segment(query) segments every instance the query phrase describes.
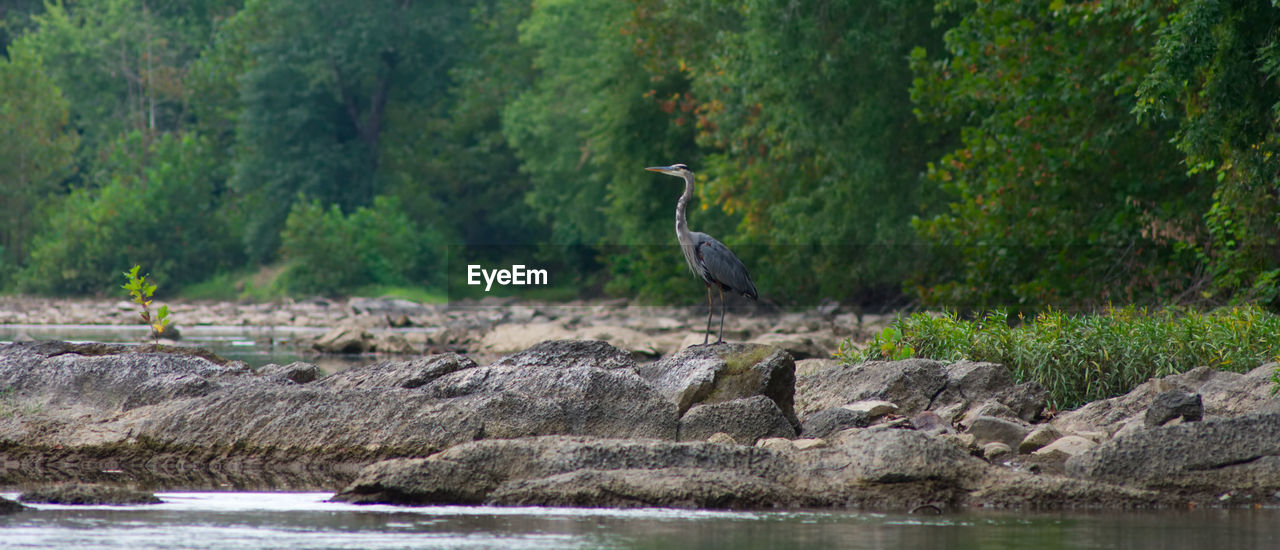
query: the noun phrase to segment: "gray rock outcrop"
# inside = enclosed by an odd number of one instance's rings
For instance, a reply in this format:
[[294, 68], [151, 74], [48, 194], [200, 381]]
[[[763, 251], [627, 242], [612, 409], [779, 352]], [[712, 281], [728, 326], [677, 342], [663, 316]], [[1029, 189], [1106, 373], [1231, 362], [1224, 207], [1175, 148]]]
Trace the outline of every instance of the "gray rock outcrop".
[[1109, 440], [1088, 451], [1066, 460], [1067, 472], [1074, 477], [1148, 489], [1161, 490], [1190, 495], [1205, 494], [1216, 496], [1226, 491], [1237, 491], [1268, 499], [1280, 488], [1280, 413], [1260, 413], [1152, 428]]
[[119, 486], [97, 484], [71, 483], [41, 487], [24, 492], [19, 498], [20, 502], [79, 505], [120, 505], [157, 504], [161, 502], [153, 493]]
[[687, 348], [671, 356], [636, 369], [638, 373], [663, 395], [676, 405], [681, 415], [697, 404], [712, 404], [763, 395], [769, 398], [795, 427], [799, 425], [794, 405], [795, 385], [795, 367], [793, 358], [784, 351], [772, 347], [750, 344], [722, 344]]
[[827, 446], [787, 451], [720, 443], [625, 440], [557, 436], [467, 443], [426, 458], [389, 460], [365, 467], [358, 478], [335, 496], [334, 500], [361, 503], [435, 504], [449, 503], [530, 504], [557, 506], [669, 506], [710, 508], [886, 505], [908, 507], [937, 500], [940, 490], [953, 506], [969, 490], [979, 487], [990, 473], [990, 466], [948, 443], [903, 429], [851, 432]]
[[695, 405], [680, 418], [680, 440], [705, 440], [717, 433], [724, 433], [730, 436], [737, 442], [747, 445], [753, 445], [758, 439], [771, 437], [796, 438], [796, 429], [771, 399], [762, 395], [718, 403]]

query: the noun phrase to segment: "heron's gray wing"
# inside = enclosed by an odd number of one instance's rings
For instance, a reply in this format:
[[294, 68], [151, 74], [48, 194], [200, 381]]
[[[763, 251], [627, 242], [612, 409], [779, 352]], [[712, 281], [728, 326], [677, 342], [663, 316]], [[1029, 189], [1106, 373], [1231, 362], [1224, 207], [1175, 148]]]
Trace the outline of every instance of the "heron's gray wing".
[[756, 299], [758, 295], [754, 285], [745, 266], [727, 246], [705, 233], [693, 232], [697, 262], [702, 269], [704, 279], [717, 283], [729, 290], [738, 292], [752, 299]]

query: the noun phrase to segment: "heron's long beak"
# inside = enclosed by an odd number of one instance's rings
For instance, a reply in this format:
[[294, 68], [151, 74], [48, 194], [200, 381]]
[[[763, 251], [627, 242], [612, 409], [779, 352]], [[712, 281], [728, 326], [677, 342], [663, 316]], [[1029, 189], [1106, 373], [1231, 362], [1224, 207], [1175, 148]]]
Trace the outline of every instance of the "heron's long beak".
[[658, 167], [646, 167], [645, 170], [649, 171], [658, 172], [670, 175], [674, 172], [674, 166], [660, 166]]

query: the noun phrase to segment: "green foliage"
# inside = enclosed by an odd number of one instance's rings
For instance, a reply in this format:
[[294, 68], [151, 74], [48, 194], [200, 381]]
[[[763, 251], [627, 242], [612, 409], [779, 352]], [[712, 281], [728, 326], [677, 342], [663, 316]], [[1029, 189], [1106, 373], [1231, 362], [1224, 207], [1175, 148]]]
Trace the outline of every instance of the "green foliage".
[[127, 282], [120, 287], [128, 292], [132, 301], [140, 307], [140, 320], [150, 328], [154, 343], [158, 344], [158, 340], [163, 334], [171, 322], [169, 318], [169, 310], [167, 305], [163, 305], [158, 308], [153, 319], [150, 308], [152, 297], [157, 287], [146, 275], [139, 276], [140, 265], [134, 265], [129, 271], [123, 273]]
[[140, 262], [152, 266], [153, 273], [175, 286], [200, 280], [218, 269], [240, 261], [234, 233], [228, 218], [218, 203], [222, 170], [208, 150], [208, 142], [198, 136], [165, 134], [151, 139], [136, 131], [117, 139], [90, 171], [88, 184], [77, 188], [47, 210], [47, 219], [32, 242], [28, 265], [16, 276], [19, 289], [44, 294], [82, 294], [103, 293], [113, 286], [108, 275]]
[[282, 276], [284, 289], [296, 294], [337, 294], [351, 291], [366, 285], [443, 285], [444, 240], [437, 231], [414, 224], [402, 210], [398, 200], [392, 197], [376, 197], [371, 207], [361, 207], [345, 217], [336, 205], [325, 206], [318, 200], [297, 199], [288, 215], [282, 235], [282, 256], [289, 265]]
[[967, 360], [1001, 363], [1011, 369], [1017, 382], [1036, 381], [1048, 390], [1052, 407], [1066, 410], [1096, 400], [1123, 394], [1149, 379], [1182, 372], [1202, 366], [1242, 373], [1280, 358], [1280, 316], [1251, 306], [1225, 308], [1206, 313], [1189, 310], [1108, 309], [1097, 315], [1073, 315], [1051, 309], [1031, 319], [1012, 319], [1001, 309], [968, 321], [954, 314], [917, 313], [899, 318], [859, 350], [847, 342], [842, 348], [842, 357], [850, 362], [918, 357], [948, 361]]
[[[656, 97], [678, 103], [672, 115], [697, 124], [699, 144], [707, 154], [700, 197], [739, 222], [724, 234], [729, 245], [753, 245], [757, 278], [762, 286], [794, 300], [815, 303], [822, 297], [859, 300], [897, 293], [901, 280], [919, 266], [913, 252], [918, 242], [909, 223], [912, 216], [937, 211], [937, 203], [918, 176], [926, 161], [941, 154], [943, 139], [914, 120], [907, 90], [913, 75], [904, 60], [914, 46], [939, 47], [942, 33], [928, 24], [934, 16], [933, 1], [901, 1], [794, 3], [783, 0], [740, 1], [734, 10], [688, 2], [671, 2], [655, 20], [654, 55], [679, 58], [693, 89], [678, 98]], [[700, 10], [699, 19], [687, 21], [686, 12]], [[667, 52], [665, 44], [675, 44], [676, 52]]]
[[447, 72], [454, 51], [446, 47], [463, 13], [452, 3], [369, 2], [356, 11], [324, 0], [293, 0], [285, 2], [250, 1], [232, 25], [248, 25], [250, 60], [240, 80], [243, 109], [237, 131], [238, 148], [232, 186], [243, 196], [246, 215], [246, 249], [253, 262], [271, 261], [277, 249], [288, 206], [299, 193], [349, 210], [370, 204], [386, 181], [397, 177], [379, 170], [382, 137], [390, 123], [388, 115], [400, 101], [431, 106], [449, 89]]
[[1140, 101], [1132, 110], [1144, 120], [1176, 119], [1178, 128], [1172, 140], [1184, 156], [1191, 172], [1211, 176], [1212, 202], [1203, 215], [1209, 236], [1193, 244], [1212, 277], [1212, 286], [1203, 290], [1206, 297], [1280, 304], [1280, 184], [1275, 175], [1280, 168], [1280, 90], [1274, 85], [1280, 76], [1280, 38], [1274, 30], [1280, 26], [1280, 12], [1273, 3], [1193, 0], [1177, 3], [1157, 34], [1158, 42], [1149, 52], [1155, 63], [1136, 93]]
[[1199, 216], [1210, 204], [1204, 177], [1185, 174], [1176, 150], [1168, 144], [1171, 123], [1157, 119], [1142, 125], [1128, 113], [1136, 106], [1134, 94], [1151, 65], [1148, 51], [1155, 44], [1159, 2], [1065, 4], [1059, 1], [1040, 0], [1020, 3], [939, 2], [940, 9], [960, 19], [946, 34], [946, 58], [930, 62], [921, 49], [912, 53], [912, 65], [917, 75], [911, 90], [923, 120], [944, 126], [962, 123], [961, 147], [928, 165], [928, 178], [952, 197], [950, 212], [917, 221], [917, 229], [932, 245], [937, 264], [918, 278], [918, 293], [926, 303], [963, 307], [1022, 304], [1097, 307], [1109, 302], [1144, 303], [1191, 297], [1201, 281], [1197, 259], [1184, 251], [1206, 237]]
[[25, 261], [27, 244], [36, 226], [36, 215], [48, 197], [57, 190], [61, 181], [71, 173], [73, 153], [78, 143], [77, 135], [68, 128], [68, 105], [60, 90], [45, 73], [40, 58], [28, 47], [19, 45], [9, 49], [8, 58], [0, 58], [0, 134], [6, 137], [0, 141], [0, 202], [5, 212], [0, 218], [0, 288], [4, 284], [14, 268]]
[[[787, 306], [829, 297], [873, 308], [900, 303], [904, 289], [930, 305], [1097, 308], [1107, 303], [1280, 303], [1279, 133], [1280, 11], [1265, 3], [1188, 0], [978, 2], [974, 0], [783, 1], [589, 0], [334, 3], [323, 0], [15, 0], [0, 14], [0, 134], [15, 137], [0, 144], [0, 284], [43, 293], [100, 293], [110, 289], [108, 274], [142, 261], [175, 288], [206, 280], [202, 293], [267, 297], [284, 292], [344, 292], [440, 283], [442, 265], [413, 252], [459, 242], [466, 260], [552, 263], [564, 288], [697, 304], [702, 290], [684, 270], [670, 225], [680, 181], [642, 171], [642, 167], [683, 161], [699, 173], [699, 188], [689, 210], [691, 227], [720, 237], [742, 257], [767, 299]], [[381, 223], [398, 241], [355, 248], [303, 229], [334, 229], [356, 239]], [[235, 290], [207, 288], [265, 268], [279, 266], [285, 277]], [[333, 269], [306, 273], [311, 258]], [[427, 227], [421, 238], [395, 232]]]

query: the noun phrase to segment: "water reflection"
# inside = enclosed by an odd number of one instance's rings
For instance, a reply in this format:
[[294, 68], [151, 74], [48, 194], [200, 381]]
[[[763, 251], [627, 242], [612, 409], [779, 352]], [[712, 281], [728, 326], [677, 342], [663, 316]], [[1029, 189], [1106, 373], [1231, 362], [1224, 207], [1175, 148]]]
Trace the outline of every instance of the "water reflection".
[[[300, 361], [316, 364], [326, 375], [379, 360], [379, 356], [372, 354], [346, 355], [323, 355], [309, 349], [310, 343], [327, 329], [314, 327], [297, 327], [223, 326], [199, 325], [182, 328], [183, 337], [177, 344], [183, 346], [204, 347], [227, 359], [244, 361], [251, 366], [258, 367], [269, 363], [284, 364]], [[148, 333], [145, 327], [117, 325], [0, 325], [0, 343], [7, 343], [19, 338], [50, 339], [78, 342], [96, 342], [116, 344], [135, 344], [145, 341]]]

